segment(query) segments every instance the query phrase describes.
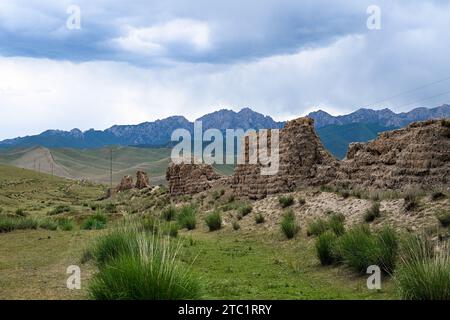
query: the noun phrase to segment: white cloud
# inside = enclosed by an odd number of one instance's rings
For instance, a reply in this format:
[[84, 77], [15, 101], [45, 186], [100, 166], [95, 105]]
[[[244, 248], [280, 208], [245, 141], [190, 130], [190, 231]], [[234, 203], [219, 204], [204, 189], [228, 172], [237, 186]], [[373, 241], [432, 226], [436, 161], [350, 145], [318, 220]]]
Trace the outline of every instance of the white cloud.
[[137, 28], [129, 26], [126, 29], [126, 35], [112, 40], [113, 44], [124, 50], [139, 54], [153, 56], [161, 56], [167, 53], [168, 47], [176, 45], [188, 46], [191, 49], [197, 51], [205, 51], [211, 48], [210, 37], [210, 29], [207, 23], [199, 21], [187, 19], [176, 19], [163, 24], [145, 28]]

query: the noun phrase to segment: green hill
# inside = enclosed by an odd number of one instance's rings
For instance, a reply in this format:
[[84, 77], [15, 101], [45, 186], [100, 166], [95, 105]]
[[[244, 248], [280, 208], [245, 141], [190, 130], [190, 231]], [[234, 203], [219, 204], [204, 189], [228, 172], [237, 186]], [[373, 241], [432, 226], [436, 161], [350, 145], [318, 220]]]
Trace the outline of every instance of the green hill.
[[379, 133], [385, 131], [392, 130], [393, 128], [386, 127], [373, 123], [350, 123], [352, 124], [340, 125], [330, 125], [317, 129], [317, 132], [326, 149], [339, 159], [343, 159], [346, 155], [350, 143], [355, 142], [366, 142], [376, 138]]

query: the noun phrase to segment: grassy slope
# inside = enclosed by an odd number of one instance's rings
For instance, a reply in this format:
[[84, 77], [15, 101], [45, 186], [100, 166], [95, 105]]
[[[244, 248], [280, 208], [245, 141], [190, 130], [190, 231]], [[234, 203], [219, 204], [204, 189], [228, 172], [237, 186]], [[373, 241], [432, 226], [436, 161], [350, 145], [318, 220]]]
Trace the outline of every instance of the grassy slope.
[[335, 156], [340, 159], [343, 159], [347, 153], [348, 145], [353, 142], [364, 142], [377, 138], [378, 133], [393, 129], [381, 126], [377, 124], [367, 123], [354, 123], [346, 125], [332, 125], [324, 127], [318, 129], [317, 132], [325, 147], [329, 151]]

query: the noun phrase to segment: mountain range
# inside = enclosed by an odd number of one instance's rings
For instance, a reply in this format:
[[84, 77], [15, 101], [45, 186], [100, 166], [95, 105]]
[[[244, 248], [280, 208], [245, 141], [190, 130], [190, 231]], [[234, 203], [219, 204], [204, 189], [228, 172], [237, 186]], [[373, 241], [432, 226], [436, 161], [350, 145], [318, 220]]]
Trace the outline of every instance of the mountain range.
[[[91, 129], [83, 132], [77, 128], [70, 131], [49, 130], [37, 135], [8, 139], [0, 142], [0, 148], [7, 148], [41, 146], [49, 148], [98, 148], [110, 145], [139, 146], [154, 147], [166, 146], [170, 144], [170, 138], [173, 131], [180, 128], [193, 132], [193, 123], [182, 116], [174, 116], [165, 119], [142, 123], [137, 125], [116, 125], [103, 131]], [[438, 118], [450, 118], [450, 105], [444, 105], [434, 108], [417, 108], [407, 112], [395, 113], [389, 109], [376, 110], [368, 109], [360, 109], [347, 115], [333, 116], [321, 110], [310, 113], [308, 116], [314, 119], [317, 131], [325, 146], [338, 158], [344, 158], [349, 142], [356, 142], [367, 141], [376, 137], [379, 132], [402, 127], [412, 122]], [[284, 127], [284, 122], [277, 122], [269, 116], [265, 116], [248, 108], [244, 108], [238, 112], [224, 109], [205, 115], [198, 119], [202, 121], [203, 129], [216, 128], [221, 130], [239, 128], [246, 129], [280, 128]]]

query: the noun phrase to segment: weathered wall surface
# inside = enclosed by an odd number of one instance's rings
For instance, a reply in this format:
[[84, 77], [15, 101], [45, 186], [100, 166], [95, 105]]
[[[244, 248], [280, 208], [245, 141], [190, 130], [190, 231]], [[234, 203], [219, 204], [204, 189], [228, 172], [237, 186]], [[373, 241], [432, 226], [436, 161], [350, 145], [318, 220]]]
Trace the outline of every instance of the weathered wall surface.
[[[261, 164], [243, 164], [236, 167], [234, 175], [228, 178], [220, 177], [210, 165], [170, 165], [166, 175], [169, 185], [171, 194], [176, 195], [197, 193], [208, 189], [218, 180], [231, 185], [236, 195], [257, 199], [263, 198], [269, 194], [292, 191], [297, 188], [327, 184], [346, 184], [354, 187], [374, 189], [403, 189], [413, 185], [437, 188], [450, 188], [450, 132], [449, 121], [435, 120], [414, 123], [405, 128], [380, 134], [378, 138], [367, 143], [355, 143], [350, 146], [346, 159], [339, 161], [329, 154], [323, 146], [314, 129], [314, 121], [308, 118], [300, 118], [286, 123], [279, 136], [279, 169], [276, 175], [261, 175]], [[246, 159], [248, 162], [248, 140], [245, 144]]]
[[221, 178], [221, 176], [216, 173], [211, 165], [199, 164], [188, 164], [182, 163], [180, 164], [171, 164], [167, 170], [166, 174], [166, 178], [169, 184], [169, 190], [172, 195], [176, 195], [193, 194], [201, 192], [211, 188], [213, 182]]
[[417, 186], [433, 188], [450, 188], [450, 131], [449, 122], [438, 120], [432, 120], [413, 123], [402, 129], [381, 133], [378, 138], [367, 143], [355, 143], [350, 145], [346, 159], [342, 160], [337, 180], [356, 187], [369, 188], [394, 189], [401, 189], [411, 186]]

